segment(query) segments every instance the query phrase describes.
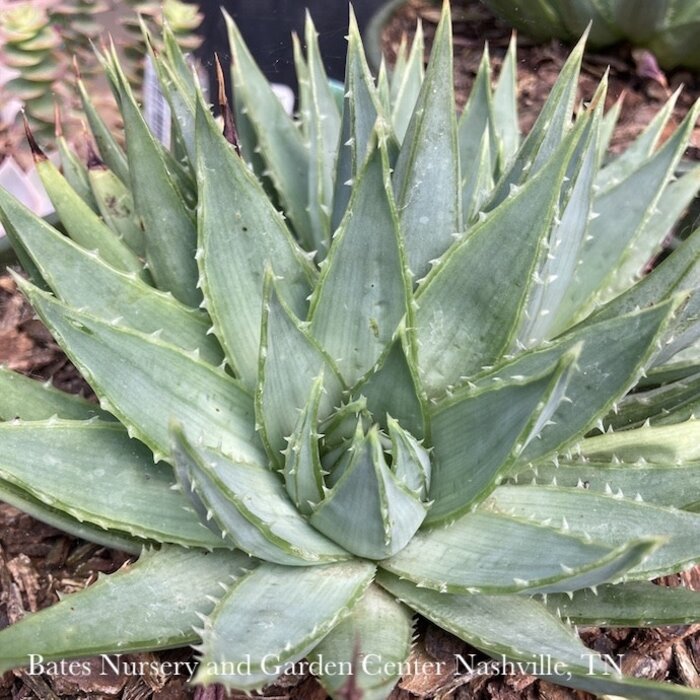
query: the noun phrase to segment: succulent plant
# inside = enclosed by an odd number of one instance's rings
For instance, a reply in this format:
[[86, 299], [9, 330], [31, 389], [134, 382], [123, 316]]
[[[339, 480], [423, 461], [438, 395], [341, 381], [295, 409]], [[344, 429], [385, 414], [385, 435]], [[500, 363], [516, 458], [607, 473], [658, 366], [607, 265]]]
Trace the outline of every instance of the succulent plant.
[[141, 22], [144, 22], [157, 44], [164, 22], [168, 24], [182, 50], [193, 51], [199, 47], [202, 41], [196, 32], [202, 20], [198, 5], [180, 0], [166, 0], [162, 2], [153, 0], [127, 0], [126, 4], [133, 11], [124, 15], [121, 20], [121, 25], [126, 34], [123, 44], [123, 50], [128, 62], [125, 67], [127, 71], [127, 78], [132, 82], [140, 84], [143, 74], [143, 61], [148, 52]]
[[381, 93], [369, 73], [356, 24], [350, 21], [345, 97], [340, 111], [326, 81], [313, 24], [307, 22], [305, 56], [296, 45], [302, 109], [295, 120], [286, 115], [229, 18], [236, 102], [232, 115], [222, 89], [223, 131], [210, 112], [169, 30], [155, 61], [178, 136], [169, 152], [149, 132], [112, 49], [101, 59], [120, 103], [126, 131], [125, 153], [89, 106], [86, 114], [100, 153], [91, 155], [88, 180], [100, 217], [34, 146], [38, 168], [69, 237], [62, 235], [1, 192], [2, 220], [32, 281], [16, 278], [35, 309], [98, 395], [99, 407], [3, 369], [0, 376], [0, 497], [75, 535], [141, 555], [137, 562], [0, 632], [0, 671], [26, 664], [30, 653], [43, 661], [195, 644], [201, 656], [196, 682], [257, 689], [306, 656], [331, 696], [383, 698], [390, 692], [411, 652], [414, 611], [497, 659], [528, 664], [552, 681], [593, 692], [656, 699], [698, 697], [690, 688], [625, 677], [579, 641], [574, 625], [664, 625], [700, 620], [700, 593], [656, 586], [650, 580], [700, 562], [700, 454], [698, 321], [700, 232], [694, 233], [645, 278], [639, 273], [700, 186], [700, 169], [673, 177], [699, 108], [658, 148], [672, 101], [624, 154], [601, 167], [616, 112], [604, 113], [605, 82], [572, 119], [583, 42], [574, 49], [537, 122], [522, 142], [517, 128], [514, 43], [493, 90], [486, 54], [464, 114], [455, 115], [449, 4], [445, 5], [426, 73], [419, 43], [406, 52]]
[[57, 81], [65, 74], [66, 66], [60, 55], [61, 38], [51, 24], [50, 17], [46, 9], [28, 2], [22, 2], [0, 8], [0, 36], [3, 40], [0, 52], [0, 59], [7, 68], [17, 71], [18, 75], [3, 86], [7, 94], [15, 97], [24, 103], [25, 111], [34, 129], [42, 136], [53, 131], [53, 115], [54, 91]]
[[90, 72], [95, 63], [92, 44], [98, 43], [99, 36], [106, 31], [102, 21], [102, 16], [109, 8], [108, 3], [103, 0], [65, 0], [50, 7], [51, 20], [58, 30], [62, 41], [62, 50], [71, 56], [75, 56], [83, 75]]
[[589, 42], [593, 47], [601, 47], [624, 41], [650, 50], [664, 68], [673, 68], [680, 65], [700, 69], [700, 48], [697, 43], [697, 36], [700, 29], [700, 0], [533, 0], [483, 0], [491, 10], [528, 35], [542, 41], [555, 38], [571, 41], [578, 39], [591, 21]]

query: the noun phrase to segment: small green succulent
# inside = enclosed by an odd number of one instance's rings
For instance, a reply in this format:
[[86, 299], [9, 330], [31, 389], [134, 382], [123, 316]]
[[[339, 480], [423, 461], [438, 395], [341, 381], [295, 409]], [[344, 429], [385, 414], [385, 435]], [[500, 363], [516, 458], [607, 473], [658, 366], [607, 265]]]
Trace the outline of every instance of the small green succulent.
[[307, 656], [331, 696], [387, 697], [411, 652], [415, 612], [498, 659], [530, 664], [546, 659], [550, 681], [593, 692], [653, 699], [698, 697], [693, 689], [625, 677], [581, 643], [573, 625], [664, 625], [700, 621], [700, 593], [655, 586], [650, 580], [700, 562], [700, 423], [694, 416], [700, 397], [699, 313], [700, 231], [693, 234], [647, 277], [639, 275], [700, 186], [700, 168], [673, 178], [699, 108], [658, 148], [672, 100], [625, 153], [601, 167], [617, 112], [604, 113], [605, 82], [572, 119], [583, 44], [576, 46], [536, 124], [522, 142], [517, 127], [514, 44], [493, 89], [485, 54], [470, 100], [459, 120], [454, 109], [450, 7], [446, 2], [425, 75], [420, 38], [376, 84], [369, 72], [355, 21], [350, 22], [345, 94], [340, 106], [328, 86], [311, 20], [306, 25], [306, 54], [295, 43], [301, 107], [297, 119], [287, 116], [229, 19], [236, 101], [233, 115], [222, 92], [223, 128], [214, 120], [170, 31], [154, 61], [175, 122], [172, 152], [152, 138], [112, 50], [101, 58], [122, 110], [127, 142], [125, 153], [86, 101], [88, 118], [99, 152], [90, 158], [87, 180], [97, 213], [34, 146], [38, 168], [68, 234], [67, 238], [0, 192], [1, 218], [32, 281], [16, 278], [32, 305], [100, 398], [99, 407], [3, 369], [0, 387], [0, 498], [75, 535], [141, 555], [136, 563], [0, 632], [0, 671], [27, 664], [29, 653], [48, 660], [195, 645], [201, 657], [195, 681], [249, 690], [261, 687]]
[[527, 35], [542, 41], [555, 38], [571, 41], [577, 40], [591, 21], [589, 43], [596, 48], [624, 41], [650, 50], [664, 68], [673, 68], [680, 65], [700, 69], [700, 50], [697, 39], [700, 28], [700, 0], [482, 0], [490, 9]]
[[0, 37], [2, 44], [0, 51], [0, 61], [18, 74], [3, 87], [7, 95], [15, 97], [23, 102], [26, 114], [37, 133], [43, 137], [52, 132], [54, 116], [53, 109], [54, 100], [53, 89], [66, 71], [66, 62], [60, 55], [61, 38], [53, 27], [47, 9], [26, 2], [7, 5], [0, 10]]

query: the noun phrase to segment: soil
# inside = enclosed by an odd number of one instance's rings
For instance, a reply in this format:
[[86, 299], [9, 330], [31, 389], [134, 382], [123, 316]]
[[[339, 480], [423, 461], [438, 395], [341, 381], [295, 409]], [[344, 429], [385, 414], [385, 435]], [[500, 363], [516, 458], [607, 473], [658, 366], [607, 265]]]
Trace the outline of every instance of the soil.
[[[6, 504], [0, 504], [0, 629], [20, 619], [25, 614], [57, 602], [59, 594], [75, 592], [92, 583], [99, 573], [109, 573], [129, 564], [129, 555], [73, 538], [26, 515]], [[423, 621], [419, 625], [422, 635], [412, 654], [417, 662], [443, 662], [443, 672], [404, 676], [391, 700], [448, 696], [461, 700], [587, 700], [593, 696], [556, 686], [528, 675], [470, 677], [455, 668], [455, 655], [485, 657], [447, 633]], [[136, 700], [223, 700], [225, 695], [221, 687], [192, 690], [183, 676], [104, 673], [101, 660], [93, 660], [90, 674], [83, 676], [53, 675], [30, 675], [20, 670], [0, 676], [0, 700], [78, 698]], [[700, 689], [700, 625], [646, 630], [582, 628], [581, 635], [588, 646], [604, 654], [624, 654], [625, 672], [656, 680], [669, 680]], [[51, 379], [58, 388], [92, 397], [90, 389], [19, 294], [10, 276], [0, 276], [0, 363], [40, 380]], [[609, 101], [613, 101], [624, 91], [627, 96], [612, 148], [619, 149], [640, 131], [667, 97], [667, 90], [657, 82], [639, 76], [629, 49], [622, 47], [611, 54], [586, 54], [581, 82], [581, 98], [590, 97], [607, 64], [612, 66]], [[488, 40], [497, 71], [508, 43], [510, 29], [488, 15], [481, 5], [469, 0], [453, 0], [456, 55], [455, 82], [459, 104], [464, 104], [479, 61], [484, 39]], [[523, 132], [530, 127], [566, 56], [568, 48], [555, 41], [538, 47], [519, 37], [518, 80]], [[418, 16], [423, 20], [429, 47], [440, 12], [434, 1], [412, 0], [388, 24], [382, 41], [391, 60], [403, 33], [410, 33]], [[263, 695], [286, 700], [325, 700], [325, 693], [311, 676], [303, 675], [284, 677]], [[666, 77], [671, 90], [682, 81], [689, 87], [680, 98], [672, 122], [677, 124], [700, 91], [700, 77], [678, 71]], [[159, 653], [134, 655], [125, 660], [147, 661], [177, 661], [192, 658], [188, 649]], [[700, 568], [666, 579], [662, 583], [700, 589]], [[688, 155], [700, 160], [700, 126]], [[355, 697], [349, 688], [348, 700]]]

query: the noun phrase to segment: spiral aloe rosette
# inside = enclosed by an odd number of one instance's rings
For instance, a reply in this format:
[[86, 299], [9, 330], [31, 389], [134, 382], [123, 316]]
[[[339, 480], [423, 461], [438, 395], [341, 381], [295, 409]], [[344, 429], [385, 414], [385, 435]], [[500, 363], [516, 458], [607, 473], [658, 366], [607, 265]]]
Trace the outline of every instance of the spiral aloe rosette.
[[0, 59], [6, 67], [15, 70], [19, 74], [4, 86], [4, 91], [22, 101], [26, 113], [33, 126], [42, 136], [50, 133], [53, 128], [53, 114], [54, 92], [57, 82], [65, 72], [65, 61], [61, 61], [60, 53], [61, 39], [52, 26], [46, 9], [27, 2], [7, 6], [0, 10], [0, 37], [2, 44], [0, 51]]
[[700, 1], [694, 0], [483, 0], [487, 6], [514, 26], [533, 38], [543, 41], [554, 38], [575, 41], [592, 21], [589, 40], [592, 46], [603, 47], [623, 40], [651, 50], [664, 68], [673, 68], [680, 65], [700, 69], [700, 49], [696, 40], [700, 29]]
[[427, 72], [423, 73], [420, 42], [403, 54], [390, 84], [374, 84], [351, 16], [345, 96], [340, 111], [328, 87], [312, 22], [307, 23], [306, 56], [296, 46], [302, 109], [296, 122], [285, 114], [230, 20], [236, 119], [222, 97], [225, 129], [221, 134], [169, 30], [155, 64], [173, 114], [174, 152], [167, 151], [149, 132], [112, 51], [102, 59], [122, 110], [128, 144], [124, 153], [86, 100], [87, 117], [101, 155], [92, 155], [87, 181], [101, 217], [35, 147], [37, 166], [69, 237], [36, 218], [6, 193], [0, 193], [1, 218], [33, 282], [17, 279], [32, 305], [99, 396], [99, 407], [7, 371], [0, 371], [0, 497], [85, 539], [143, 554], [137, 563], [0, 632], [0, 671], [25, 664], [31, 652], [47, 659], [195, 645], [202, 657], [196, 681], [246, 689], [260, 688], [304, 656], [317, 661], [321, 681], [334, 697], [347, 697], [349, 681], [368, 699], [388, 696], [411, 649], [414, 611], [498, 659], [532, 663], [547, 657], [555, 682], [594, 692], [654, 699], [697, 697], [689, 688], [623, 677], [581, 643], [572, 624], [625, 625], [683, 624], [700, 619], [699, 594], [654, 586], [648, 580], [700, 562], [700, 425], [697, 421], [700, 239], [695, 232], [645, 279], [638, 274], [699, 188], [700, 170], [672, 177], [699, 111], [697, 107], [659, 148], [672, 101], [625, 154], [601, 167], [616, 112], [604, 113], [605, 83], [572, 122], [582, 43], [575, 48], [531, 133], [521, 142], [515, 106], [515, 50], [512, 46], [494, 90], [485, 55], [471, 98], [459, 120], [454, 112], [449, 6], [446, 2]]

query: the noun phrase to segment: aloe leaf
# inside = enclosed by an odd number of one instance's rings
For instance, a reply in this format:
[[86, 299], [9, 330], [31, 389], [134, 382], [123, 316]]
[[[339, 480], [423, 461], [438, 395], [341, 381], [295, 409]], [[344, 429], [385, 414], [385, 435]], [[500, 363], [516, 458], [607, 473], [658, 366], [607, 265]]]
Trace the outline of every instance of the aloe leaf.
[[314, 508], [309, 520], [314, 527], [358, 556], [374, 559], [381, 559], [393, 555], [407, 544], [423, 521], [427, 507], [402, 484], [386, 463], [376, 426], [365, 436], [362, 424], [358, 422], [358, 428], [350, 450], [352, 456], [341, 477], [319, 505]]
[[235, 98], [239, 103], [238, 109], [244, 111], [254, 132], [267, 168], [267, 173], [281, 199], [292, 225], [307, 249], [313, 249], [313, 242], [310, 236], [310, 220], [308, 211], [309, 155], [301, 135], [293, 121], [288, 116], [249, 52], [235, 23], [228, 14], [224, 12], [233, 59], [232, 70]]
[[[475, 391], [468, 387], [431, 409], [431, 441], [434, 452], [435, 467], [430, 492], [433, 504], [425, 521], [430, 525], [450, 521], [466, 512], [496, 486], [521, 453], [529, 436], [538, 429], [540, 413], [551, 414], [561, 401], [561, 393], [567, 386], [574, 357], [567, 357], [558, 365], [535, 377], [517, 378]], [[491, 430], [494, 423], [499, 425], [499, 431]]]
[[143, 231], [137, 222], [132, 195], [127, 186], [101, 161], [90, 163], [88, 173], [89, 183], [97, 203], [98, 209], [106, 224], [121, 237], [124, 242], [137, 256], [142, 257], [145, 253], [145, 240]]
[[415, 437], [422, 438], [427, 435], [427, 413], [420, 395], [416, 372], [412, 361], [406, 357], [411, 352], [405, 348], [411, 343], [405, 332], [400, 332], [379, 360], [371, 372], [363, 382], [353, 389], [353, 395], [363, 395], [366, 399], [368, 408], [378, 422], [385, 427], [386, 416], [390, 414]]
[[[189, 546], [208, 547], [222, 546], [221, 541], [202, 525], [192, 512], [182, 494], [171, 489], [174, 483], [172, 472], [166, 465], [154, 465], [151, 453], [141, 444], [128, 438], [121, 426], [112, 422], [50, 420], [0, 424], [0, 439], [4, 448], [0, 460], [0, 478], [54, 509], [59, 510], [82, 522], [127, 533], [134, 537]], [[75, 489], [76, 477], [80, 480], [81, 488]]]
[[247, 556], [237, 552], [219, 552], [211, 553], [168, 546], [158, 551], [145, 552], [137, 562], [107, 577], [103, 577], [86, 589], [68, 596], [58, 603], [0, 631], [0, 645], [12, 654], [4, 654], [0, 664], [0, 671], [29, 664], [29, 654], [39, 654], [45, 662], [115, 652], [125, 653], [177, 647], [196, 641], [199, 635], [192, 628], [200, 625], [199, 615], [209, 614], [214, 608], [212, 597], [221, 595], [220, 583], [229, 583], [232, 576], [240, 575], [251, 563]]
[[[143, 265], [138, 258], [81, 198], [79, 194], [73, 190], [51, 161], [40, 155], [36, 161], [36, 169], [65, 229], [73, 240], [87, 250], [96, 251], [105, 262], [115, 268], [128, 273], [133, 272], [143, 275]], [[9, 195], [3, 194], [2, 206], [5, 211], [9, 206]]]
[[59, 133], [55, 140], [60, 156], [61, 171], [67, 182], [70, 186], [90, 208], [94, 212], [98, 212], [98, 207], [89, 182], [87, 170], [85, 166], [71, 149], [63, 136]]
[[190, 351], [198, 351], [203, 359], [214, 364], [221, 363], [222, 353], [217, 341], [208, 334], [209, 322], [205, 314], [187, 307], [170, 296], [154, 289], [134, 275], [127, 274], [111, 267], [93, 253], [82, 249], [4, 192], [0, 190], [0, 207], [20, 238], [25, 249], [35, 262], [42, 275], [51, 288], [66, 304], [78, 307], [107, 321], [119, 320], [119, 324], [147, 333], [157, 333], [166, 341]]
[[681, 217], [700, 190], [700, 167], [692, 170], [667, 186], [663, 192], [655, 210], [637, 237], [637, 244], [624, 253], [615, 276], [610, 285], [611, 295], [624, 291], [642, 276], [650, 262], [663, 250], [666, 239], [673, 231], [674, 225]]
[[392, 109], [391, 100], [390, 88], [388, 76], [388, 70], [386, 60], [384, 56], [382, 56], [376, 80], [376, 86], [378, 98], [384, 114], [390, 114]]
[[309, 131], [310, 112], [312, 100], [310, 91], [311, 89], [310, 83], [309, 68], [302, 46], [302, 42], [295, 30], [292, 34], [292, 42], [294, 63], [298, 87], [298, 116], [300, 129], [305, 138], [308, 139]]
[[[570, 317], [580, 313], [595, 295], [597, 301], [605, 301], [611, 297], [615, 290], [611, 285], [625, 255], [629, 253], [630, 247], [638, 245], [638, 237], [652, 215], [670, 176], [686, 147], [689, 136], [700, 110], [700, 102], [691, 111], [673, 135], [658, 151], [628, 178], [596, 199], [593, 208], [598, 217], [592, 220], [579, 257], [581, 267], [589, 272], [581, 277], [576, 285], [570, 287], [562, 306]], [[615, 221], [615, 235], [610, 235], [609, 221]]]
[[352, 386], [372, 368], [393, 338], [408, 308], [409, 287], [403, 259], [397, 216], [390, 187], [389, 163], [385, 148], [377, 144], [372, 150], [358, 179], [344, 219], [334, 237], [333, 245], [312, 298], [309, 316], [311, 333], [335, 362], [346, 384]]
[[608, 668], [596, 654], [584, 646], [571, 627], [567, 626], [538, 601], [517, 595], [455, 595], [428, 590], [380, 570], [376, 582], [400, 600], [447, 631], [497, 658], [528, 662], [534, 665], [543, 658], [555, 659], [566, 664], [568, 670], [574, 668], [603, 672]]
[[696, 374], [700, 373], [700, 358], [696, 359], [688, 359], [654, 367], [650, 369], [645, 377], [641, 377], [638, 386], [642, 388], [654, 387], [673, 382], [682, 381]]
[[558, 306], [567, 289], [584, 271], [577, 269], [578, 256], [588, 228], [594, 194], [593, 185], [598, 162], [599, 117], [594, 113], [588, 133], [582, 139], [583, 151], [578, 159], [581, 164], [560, 221], [555, 224], [548, 240], [548, 253], [539, 272], [539, 282], [534, 288], [528, 306], [525, 323], [520, 331], [520, 341], [527, 346], [535, 345], [563, 330], [557, 323], [559, 319]]
[[400, 483], [404, 484], [411, 492], [416, 494], [422, 500], [426, 500], [430, 488], [432, 468], [429, 453], [410, 433], [403, 429], [397, 421], [390, 417], [387, 422], [392, 445], [392, 469]]
[[698, 360], [698, 339], [700, 339], [700, 288], [696, 286], [687, 296], [687, 301], [680, 309], [674, 320], [673, 324], [660, 342], [661, 348], [653, 359], [652, 366], [657, 366], [670, 361], [681, 362], [685, 359]]
[[601, 120], [599, 146], [599, 161], [603, 162], [609, 151], [610, 144], [612, 140], [620, 115], [624, 101], [625, 93], [623, 92], [620, 96], [604, 115]]
[[[616, 401], [626, 394], [648, 362], [655, 342], [663, 333], [674, 306], [673, 300], [646, 310], [577, 329], [545, 348], [523, 353], [519, 357], [475, 381], [478, 388], [493, 382], [499, 382], [515, 375], [532, 376], [550, 367], [553, 360], [582, 342], [576, 370], [571, 375], [567, 393], [576, 399], [575, 403], [562, 402], [538, 435], [538, 439], [530, 442], [521, 455], [521, 462], [536, 461], [567, 446], [591, 428], [612, 409]], [[605, 365], [605, 374], [598, 370], [602, 361]]]
[[324, 257], [330, 243], [332, 204], [338, 140], [341, 123], [334, 96], [331, 91], [321, 57], [318, 42], [318, 34], [307, 9], [305, 25], [309, 85], [308, 94], [310, 98], [308, 121], [309, 153], [309, 184], [308, 203], [311, 228], [310, 234], [314, 242], [313, 248], [319, 251], [320, 258]]
[[465, 226], [469, 227], [478, 221], [478, 217], [494, 186], [493, 173], [493, 163], [491, 158], [492, 140], [489, 135], [490, 131], [484, 131], [483, 137], [478, 155], [477, 166], [472, 178], [463, 191], [463, 209]]
[[[466, 104], [458, 123], [458, 139], [460, 156], [461, 180], [461, 189], [463, 193], [462, 211], [466, 213], [471, 210], [471, 194], [474, 190], [480, 174], [480, 170], [483, 157], [482, 148], [485, 133], [489, 130], [490, 122], [489, 117], [493, 110], [492, 101], [490, 59], [487, 44], [484, 49], [479, 67]], [[489, 163], [491, 158], [489, 153]]]
[[320, 666], [319, 680], [329, 694], [336, 698], [342, 698], [344, 690], [350, 682], [362, 693], [363, 700], [384, 700], [393, 689], [401, 674], [401, 667], [408, 659], [411, 649], [413, 629], [411, 611], [378, 586], [370, 585], [349, 615], [326, 636], [308, 657], [310, 662]]
[[496, 139], [499, 172], [504, 172], [517, 152], [520, 144], [520, 130], [518, 121], [517, 98], [517, 45], [515, 33], [513, 34], [503, 61], [498, 81], [493, 91], [491, 122]]
[[635, 310], [656, 304], [678, 292], [690, 291], [697, 296], [696, 289], [700, 283], [700, 230], [696, 230], [684, 241], [662, 262], [630, 289], [608, 302], [586, 319], [585, 324], [614, 318]]
[[108, 166], [125, 185], [130, 182], [127, 158], [122, 148], [118, 143], [98, 112], [94, 105], [82, 80], [77, 80], [77, 86], [83, 110], [102, 158]]
[[639, 500], [662, 506], [690, 509], [700, 502], [700, 464], [687, 464], [674, 466], [654, 464], [618, 464], [606, 462], [560, 462], [558, 466], [553, 464], [540, 464], [523, 470], [511, 477], [510, 482], [517, 484], [536, 484], [585, 489], [593, 492]]
[[424, 38], [422, 24], [419, 20], [403, 70], [399, 70], [398, 61], [394, 69], [394, 74], [392, 84], [392, 110], [391, 114], [394, 131], [400, 144], [404, 141], [420, 92], [424, 77]]
[[4, 216], [0, 206], [0, 222], [4, 227], [6, 236], [11, 245], [12, 249], [15, 254], [20, 265], [26, 274], [30, 281], [40, 289], [46, 291], [50, 291], [50, 287], [42, 277], [32, 258], [22, 245], [21, 241], [16, 232]]
[[585, 33], [571, 52], [556, 81], [535, 123], [517, 152], [510, 166], [499, 181], [489, 204], [489, 209], [494, 209], [506, 199], [510, 191], [511, 185], [518, 185], [526, 175], [530, 178], [547, 163], [563, 141], [569, 128], [578, 85], [578, 78], [586, 37]]
[[181, 144], [184, 148], [183, 157], [186, 157], [190, 164], [194, 163], [196, 158], [195, 141], [196, 130], [195, 125], [195, 89], [183, 83], [181, 75], [169, 60], [163, 60], [154, 54], [150, 54], [158, 76], [158, 80], [161, 91], [166, 99], [171, 111], [172, 126], [176, 144]]
[[621, 676], [604, 661], [604, 655], [585, 647], [571, 628], [565, 625], [537, 601], [518, 596], [464, 596], [446, 595], [423, 589], [380, 572], [378, 580], [381, 585], [418, 612], [453, 634], [494, 657], [504, 664], [510, 661], [520, 662], [519, 671], [543, 675], [547, 680], [599, 694], [622, 694], [642, 700], [675, 700], [696, 698], [698, 691], [667, 683], [660, 683]]
[[636, 391], [626, 396], [604, 420], [603, 425], [607, 430], [612, 426], [612, 430], [638, 428], [648, 421], [652, 425], [679, 423], [692, 417], [695, 408], [700, 398], [700, 373], [653, 389]]
[[[406, 64], [408, 59], [408, 39], [407, 34], [403, 32], [400, 39], [398, 49], [397, 47], [393, 67], [389, 74], [390, 90], [390, 99], [392, 104], [395, 102], [397, 94], [402, 84], [406, 68]], [[420, 30], [422, 33], [422, 22], [419, 18], [416, 23], [416, 31]]]
[[202, 362], [191, 355], [152, 336], [106, 323], [86, 314], [72, 309], [26, 283], [22, 283], [22, 289], [44, 322], [99, 396], [102, 407], [117, 416], [131, 434], [146, 443], [160, 459], [170, 452], [169, 422], [175, 419], [187, 425], [193, 439], [203, 438], [208, 444], [220, 446], [228, 455], [247, 461], [265, 463], [265, 457], [255, 432], [252, 399], [237, 382], [224, 373]]
[[596, 461], [609, 461], [615, 459], [620, 461], [633, 463], [643, 460], [647, 462], [663, 464], [682, 464], [694, 461], [700, 461], [700, 420], [691, 419], [682, 423], [660, 426], [644, 426], [635, 429], [607, 433], [582, 440], [576, 447], [576, 452], [581, 454], [584, 458]]
[[263, 299], [263, 281], [266, 268], [270, 266], [279, 277], [276, 287], [283, 298], [297, 316], [305, 317], [309, 292], [314, 272], [310, 263], [291, 236], [282, 218], [269, 201], [259, 183], [222, 135], [207, 109], [199, 101], [197, 108], [197, 177], [199, 189], [199, 212], [198, 221], [202, 286], [208, 311], [214, 322], [215, 329], [226, 349], [228, 360], [245, 385], [252, 389], [256, 385]]
[[318, 376], [311, 389], [308, 402], [300, 414], [286, 450], [284, 468], [285, 486], [290, 497], [302, 514], [307, 515], [311, 512], [313, 505], [320, 502], [323, 497], [323, 477], [318, 444], [320, 435], [317, 431], [319, 405], [323, 388], [323, 376]]
[[662, 109], [657, 112], [652, 120], [643, 131], [628, 147], [622, 154], [613, 160], [596, 175], [596, 186], [600, 194], [613, 187], [614, 187], [630, 176], [652, 155], [665, 128], [671, 116], [681, 90], [679, 87], [669, 98]]
[[669, 625], [692, 625], [700, 615], [700, 593], [681, 587], [670, 588], [648, 582], [631, 582], [627, 583], [601, 586], [594, 590], [581, 590], [573, 592], [572, 596], [551, 593], [544, 601], [548, 609], [576, 624], [596, 626], [645, 627], [655, 627]]
[[[506, 202], [475, 226], [447, 252], [420, 287], [416, 296], [418, 306], [416, 317], [419, 370], [422, 384], [428, 395], [437, 398], [462, 377], [473, 375], [500, 358], [513, 341], [522, 320], [526, 301], [533, 283], [532, 275], [536, 268], [545, 237], [553, 219], [570, 152], [576, 140], [574, 134], [543, 169]], [[483, 308], [489, 308], [488, 318], [484, 318]]]
[[219, 527], [236, 546], [252, 555], [265, 560], [293, 566], [315, 565], [350, 558], [348, 553], [313, 529], [294, 506], [277, 475], [264, 467], [229, 459], [217, 451], [194, 445], [186, 438], [182, 429], [176, 428], [174, 432], [174, 460], [180, 481], [189, 486], [207, 507]]
[[584, 535], [615, 548], [631, 538], [648, 537], [665, 537], [665, 543], [639, 564], [626, 573], [625, 580], [649, 579], [695, 565], [700, 559], [700, 515], [611, 496], [592, 493], [586, 490], [536, 486], [502, 486], [495, 490], [481, 506], [485, 510], [508, 514], [514, 517], [526, 517], [535, 522], [548, 522], [551, 528], [566, 527], [573, 535]]
[[367, 561], [353, 561], [314, 567], [288, 567], [265, 563], [235, 582], [205, 623], [200, 663], [195, 682], [206, 684], [217, 682], [229, 687], [247, 690], [261, 687], [283, 673], [286, 665], [298, 661], [311, 651], [358, 603], [373, 578], [374, 566]]
[[163, 44], [167, 63], [173, 72], [177, 77], [180, 84], [186, 93], [194, 97], [197, 87], [192, 66], [183, 52], [173, 28], [167, 21], [163, 23]]
[[196, 286], [198, 276], [195, 258], [196, 242], [196, 231], [194, 217], [175, 182], [175, 167], [166, 162], [164, 152], [151, 133], [124, 77], [114, 59], [112, 66], [113, 78], [116, 82], [126, 135], [131, 190], [133, 194], [135, 207], [145, 231], [146, 255], [150, 271], [159, 288], [170, 292], [179, 300], [192, 307], [198, 306], [202, 297]]
[[566, 591], [606, 582], [620, 577], [643, 560], [659, 544], [659, 540], [651, 537], [633, 539], [632, 534], [622, 543], [616, 541], [615, 546], [588, 541], [576, 535], [522, 519], [516, 519], [502, 513], [476, 511], [463, 516], [449, 526], [419, 531], [401, 552], [381, 562], [382, 568], [425, 587], [444, 592], [461, 593], [480, 592], [489, 593]]
[[261, 435], [271, 459], [281, 465], [281, 453], [286, 446], [285, 437], [292, 435], [297, 421], [298, 411], [306, 405], [310, 386], [318, 375], [323, 372], [325, 390], [319, 406], [319, 419], [325, 419], [334, 407], [339, 405], [343, 388], [342, 382], [332, 361], [321, 349], [280, 297], [271, 279], [268, 275], [264, 297], [260, 358], [260, 379], [256, 393], [256, 415], [261, 427]]
[[57, 509], [53, 508], [10, 483], [0, 479], [0, 500], [11, 505], [34, 518], [74, 537], [115, 549], [134, 554], [139, 554], [147, 542], [134, 538], [127, 534], [114, 530], [106, 530], [84, 521], [82, 522]]
[[331, 229], [335, 231], [343, 219], [351, 196], [353, 181], [363, 165], [371, 140], [371, 134], [381, 109], [371, 73], [368, 67], [360, 34], [355, 15], [351, 6], [348, 35], [348, 50], [347, 55], [342, 118], [338, 151]]
[[99, 406], [79, 396], [67, 393], [53, 387], [50, 382], [43, 382], [29, 378], [0, 365], [0, 420], [6, 421], [17, 419], [33, 421], [47, 419], [53, 416], [64, 419], [86, 420], [97, 416], [102, 420], [114, 420], [109, 414], [101, 410]]
[[429, 269], [430, 261], [439, 257], [451, 245], [453, 234], [461, 230], [461, 212], [459, 154], [457, 139], [457, 121], [454, 111], [453, 66], [451, 35], [451, 19], [449, 3], [445, 3], [433, 44], [431, 58], [415, 109], [395, 167], [393, 183], [407, 254], [408, 266], [416, 280], [425, 276]]

